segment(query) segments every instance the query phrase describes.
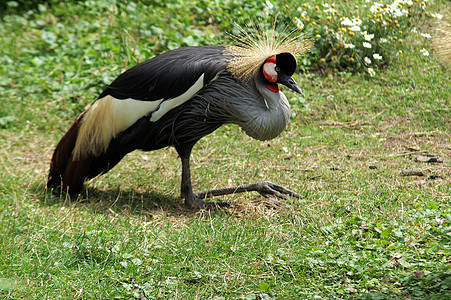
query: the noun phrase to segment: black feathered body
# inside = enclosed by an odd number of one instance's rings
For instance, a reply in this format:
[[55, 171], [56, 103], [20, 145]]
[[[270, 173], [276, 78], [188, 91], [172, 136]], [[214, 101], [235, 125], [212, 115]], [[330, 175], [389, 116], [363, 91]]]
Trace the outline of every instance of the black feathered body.
[[180, 95], [190, 88], [199, 77], [204, 73], [204, 84], [210, 82], [219, 72], [227, 67], [227, 62], [232, 57], [224, 55], [225, 49], [223, 46], [204, 46], [200, 47], [186, 47], [173, 50], [156, 56], [129, 69], [121, 75], [109, 85], [99, 97], [99, 99], [104, 97], [110, 95], [118, 99], [131, 99], [147, 101], [154, 101], [160, 99], [170, 99]]
[[96, 102], [81, 115], [58, 144], [52, 159], [48, 185], [57, 186], [61, 184], [71, 192], [79, 192], [87, 178], [92, 178], [111, 169], [128, 153], [137, 149], [149, 151], [171, 146], [175, 147], [181, 157], [189, 157], [192, 148], [199, 139], [212, 132], [225, 123], [233, 123], [241, 126], [248, 135], [259, 140], [267, 140], [276, 137], [286, 127], [290, 114], [288, 101], [282, 92], [273, 92], [266, 88], [263, 76], [259, 74], [248, 79], [239, 80], [228, 69], [229, 62], [235, 57], [220, 45], [211, 47], [188, 47], [175, 50], [159, 55], [132, 68], [123, 73], [105, 89]]

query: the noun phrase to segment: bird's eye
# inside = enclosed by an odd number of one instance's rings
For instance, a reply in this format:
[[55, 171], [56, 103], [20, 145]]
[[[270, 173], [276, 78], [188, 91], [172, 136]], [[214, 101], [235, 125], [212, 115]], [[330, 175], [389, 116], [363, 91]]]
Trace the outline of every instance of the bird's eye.
[[280, 71], [280, 67], [276, 66], [275, 69], [276, 72], [279, 72]]

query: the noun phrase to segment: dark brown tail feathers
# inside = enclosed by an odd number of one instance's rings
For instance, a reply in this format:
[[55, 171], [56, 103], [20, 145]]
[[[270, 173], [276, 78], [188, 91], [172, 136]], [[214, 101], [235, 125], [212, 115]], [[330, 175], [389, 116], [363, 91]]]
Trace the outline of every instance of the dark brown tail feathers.
[[51, 161], [47, 185], [50, 188], [62, 186], [63, 190], [67, 190], [72, 194], [78, 193], [82, 190], [84, 182], [89, 173], [92, 158], [89, 157], [81, 160], [73, 161], [72, 154], [77, 138], [79, 128], [85, 112], [83, 112], [72, 125], [59, 142], [53, 154]]

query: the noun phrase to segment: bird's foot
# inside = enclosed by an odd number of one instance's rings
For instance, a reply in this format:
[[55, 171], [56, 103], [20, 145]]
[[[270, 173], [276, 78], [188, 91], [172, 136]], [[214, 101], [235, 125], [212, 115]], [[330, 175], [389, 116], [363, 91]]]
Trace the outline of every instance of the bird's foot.
[[264, 182], [260, 182], [253, 184], [249, 186], [253, 186], [255, 191], [256, 191], [260, 194], [266, 199], [273, 201], [277, 201], [270, 196], [273, 196], [281, 199], [288, 200], [289, 200], [289, 197], [302, 198], [303, 198], [303, 196], [299, 194], [280, 185], [267, 181], [262, 181]]
[[202, 200], [204, 199], [216, 196], [246, 192], [256, 191], [265, 198], [252, 202], [256, 203], [262, 203], [269, 204], [273, 207], [280, 208], [286, 206], [283, 202], [274, 199], [274, 197], [285, 200], [289, 200], [289, 197], [304, 198], [297, 193], [277, 184], [267, 181], [233, 187], [225, 188], [193, 193], [192, 196], [185, 199], [186, 204], [191, 207], [208, 208], [225, 207], [233, 204], [236, 202], [209, 202]]
[[271, 197], [267, 197], [260, 199], [251, 201], [251, 203], [258, 204], [262, 204], [269, 208], [280, 209], [288, 207], [292, 207], [291, 206], [281, 201], [275, 199]]

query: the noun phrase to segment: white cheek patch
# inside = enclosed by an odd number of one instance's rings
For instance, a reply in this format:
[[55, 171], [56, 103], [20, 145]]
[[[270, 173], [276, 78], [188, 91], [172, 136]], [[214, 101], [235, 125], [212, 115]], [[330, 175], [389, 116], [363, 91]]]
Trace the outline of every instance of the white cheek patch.
[[275, 69], [276, 65], [277, 64], [270, 62], [268, 62], [263, 65], [263, 73], [266, 79], [271, 82], [277, 82], [277, 79], [278, 75]]

